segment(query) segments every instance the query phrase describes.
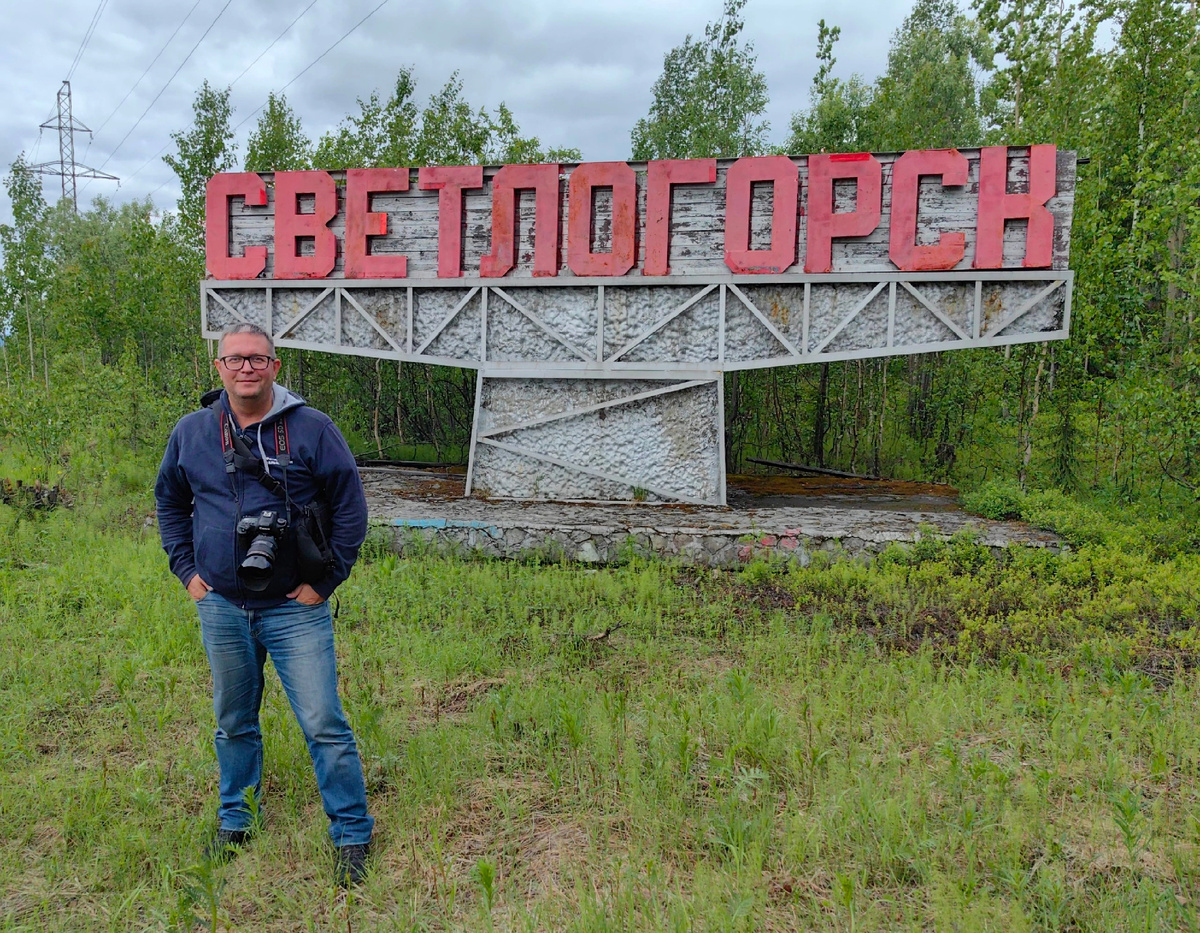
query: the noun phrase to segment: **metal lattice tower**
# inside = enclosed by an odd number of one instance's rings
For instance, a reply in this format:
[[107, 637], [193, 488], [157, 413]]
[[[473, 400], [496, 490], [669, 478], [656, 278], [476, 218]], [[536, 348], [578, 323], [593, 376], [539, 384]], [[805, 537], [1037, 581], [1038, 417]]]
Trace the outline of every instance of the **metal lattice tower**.
[[75, 132], [91, 134], [91, 130], [73, 116], [70, 81], [64, 81], [57, 95], [57, 117], [40, 125], [40, 129], [53, 129], [59, 133], [59, 160], [41, 163], [31, 166], [32, 171], [42, 175], [61, 176], [62, 197], [70, 199], [73, 210], [77, 213], [77, 178], [86, 178], [119, 181], [118, 177], [75, 162]]

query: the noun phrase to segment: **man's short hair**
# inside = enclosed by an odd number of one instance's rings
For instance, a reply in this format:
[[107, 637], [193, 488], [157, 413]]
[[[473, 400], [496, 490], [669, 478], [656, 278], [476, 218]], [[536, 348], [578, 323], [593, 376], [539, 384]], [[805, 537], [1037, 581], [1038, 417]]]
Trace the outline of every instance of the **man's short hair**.
[[267, 342], [270, 355], [274, 355], [275, 349], [272, 337], [266, 330], [255, 324], [247, 322], [243, 322], [232, 325], [224, 330], [219, 340], [218, 347], [218, 356], [223, 355], [223, 344], [226, 337], [237, 334], [251, 334], [263, 337]]

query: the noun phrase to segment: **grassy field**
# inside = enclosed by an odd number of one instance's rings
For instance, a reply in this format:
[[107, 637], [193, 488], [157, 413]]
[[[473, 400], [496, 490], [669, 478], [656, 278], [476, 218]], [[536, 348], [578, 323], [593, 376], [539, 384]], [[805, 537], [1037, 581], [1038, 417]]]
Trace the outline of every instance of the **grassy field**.
[[871, 565], [843, 562], [791, 569], [759, 563], [733, 574], [638, 563], [612, 569], [391, 556], [375, 541], [340, 596], [339, 643], [343, 693], [363, 751], [377, 830], [373, 877], [347, 897], [335, 892], [322, 812], [304, 744], [275, 680], [265, 697], [266, 785], [263, 834], [230, 866], [208, 867], [197, 856], [214, 827], [215, 771], [208, 676], [195, 616], [141, 513], [81, 506], [40, 518], [0, 512], [0, 930], [202, 930], [1194, 930], [1200, 927], [1200, 677], [1197, 673], [1200, 558], [1097, 546], [1058, 556], [1031, 551], [993, 556], [968, 540], [886, 553]]

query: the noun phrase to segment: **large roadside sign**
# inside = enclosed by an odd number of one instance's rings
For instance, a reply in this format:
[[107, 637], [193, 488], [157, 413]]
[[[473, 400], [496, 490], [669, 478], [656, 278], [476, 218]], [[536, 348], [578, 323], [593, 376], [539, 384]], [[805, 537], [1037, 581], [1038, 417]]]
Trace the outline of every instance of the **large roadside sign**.
[[733, 370], [1061, 339], [1068, 335], [1072, 278], [1068, 263], [1076, 155], [1039, 145], [975, 149], [554, 165], [450, 166], [214, 175], [207, 186], [207, 279], [202, 286], [203, 332], [212, 337], [237, 320], [258, 323], [282, 346], [476, 368], [480, 374], [468, 491], [521, 498], [724, 502], [722, 373]]

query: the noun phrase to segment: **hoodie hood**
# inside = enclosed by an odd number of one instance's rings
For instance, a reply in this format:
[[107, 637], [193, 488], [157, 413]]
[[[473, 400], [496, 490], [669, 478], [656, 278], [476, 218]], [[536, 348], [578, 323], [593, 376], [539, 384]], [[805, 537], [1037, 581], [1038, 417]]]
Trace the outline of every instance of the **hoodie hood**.
[[272, 408], [262, 420], [266, 422], [273, 421], [283, 413], [306, 404], [304, 399], [296, 393], [292, 392], [287, 388], [276, 383], [273, 387], [273, 401]]

